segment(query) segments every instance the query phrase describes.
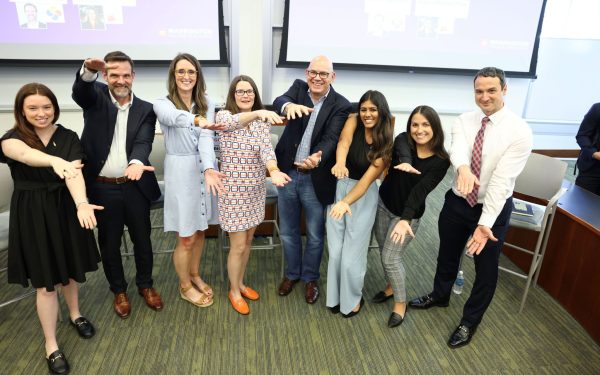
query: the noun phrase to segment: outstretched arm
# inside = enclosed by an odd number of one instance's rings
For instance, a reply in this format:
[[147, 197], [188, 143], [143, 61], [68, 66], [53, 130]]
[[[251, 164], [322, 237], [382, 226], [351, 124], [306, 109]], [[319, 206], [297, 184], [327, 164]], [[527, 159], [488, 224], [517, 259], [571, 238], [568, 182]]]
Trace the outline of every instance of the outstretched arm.
[[350, 114], [340, 135], [336, 150], [336, 164], [332, 167], [331, 172], [336, 178], [340, 179], [348, 177], [349, 173], [346, 165], [346, 161], [349, 150], [352, 143], [353, 136], [357, 126], [357, 121], [356, 114]]
[[32, 167], [52, 167], [55, 173], [62, 179], [68, 178], [66, 179], [74, 178], [81, 174], [80, 170], [83, 166], [79, 160], [71, 162], [55, 156], [49, 155], [39, 150], [32, 148], [19, 139], [4, 139], [1, 144], [4, 155], [9, 158], [20, 162]]

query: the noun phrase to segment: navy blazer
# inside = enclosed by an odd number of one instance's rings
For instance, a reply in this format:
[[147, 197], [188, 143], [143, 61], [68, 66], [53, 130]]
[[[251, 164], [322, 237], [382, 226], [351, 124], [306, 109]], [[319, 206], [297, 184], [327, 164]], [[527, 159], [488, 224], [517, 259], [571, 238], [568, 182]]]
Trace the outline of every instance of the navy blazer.
[[593, 105], [585, 116], [581, 124], [576, 137], [577, 142], [581, 148], [581, 151], [577, 161], [577, 165], [580, 171], [584, 172], [588, 170], [598, 163], [600, 163], [600, 161], [592, 157], [592, 154], [600, 150], [600, 102]]
[[[352, 106], [349, 101], [330, 87], [330, 91], [319, 112], [312, 135], [310, 153], [312, 154], [318, 151], [322, 151], [321, 163], [310, 174], [317, 197], [324, 206], [334, 202], [335, 195], [336, 179], [331, 172], [331, 168], [335, 165], [337, 143], [341, 132]], [[275, 150], [279, 168], [287, 174], [292, 168], [296, 154], [310, 116], [305, 116], [288, 121]], [[289, 102], [313, 108], [313, 103], [308, 92], [308, 84], [304, 81], [297, 79], [286, 93], [274, 100], [273, 105], [276, 111], [280, 113], [283, 105]]]
[[[91, 186], [95, 181], [104, 165], [109, 153], [114, 133], [118, 110], [112, 102], [107, 85], [96, 81], [88, 82], [82, 80], [78, 69], [72, 91], [72, 98], [83, 109], [84, 125], [81, 141], [86, 157], [83, 172], [87, 187]], [[156, 117], [151, 103], [142, 100], [134, 96], [132, 104], [129, 110], [127, 125], [126, 150], [128, 161], [135, 159], [139, 160], [146, 165], [150, 165], [149, 160], [155, 131]], [[154, 172], [145, 171], [139, 181], [134, 181], [147, 199], [153, 201], [159, 198], [161, 194], [159, 186]]]

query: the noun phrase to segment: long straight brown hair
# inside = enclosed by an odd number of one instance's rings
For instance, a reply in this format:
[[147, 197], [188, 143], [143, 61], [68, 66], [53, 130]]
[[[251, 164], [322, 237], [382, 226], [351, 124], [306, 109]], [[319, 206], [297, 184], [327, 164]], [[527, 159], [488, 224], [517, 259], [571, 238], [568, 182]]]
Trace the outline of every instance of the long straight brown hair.
[[180, 53], [174, 58], [170, 64], [168, 74], [168, 81], [167, 85], [169, 98], [175, 105], [177, 109], [189, 111], [190, 110], [180, 97], [177, 88], [175, 73], [175, 69], [178, 62], [185, 59], [193, 65], [196, 71], [196, 82], [192, 92], [192, 100], [195, 104], [193, 111], [194, 114], [205, 116], [208, 110], [208, 105], [206, 97], [206, 86], [205, 82], [199, 61], [192, 55], [188, 53]]
[[52, 120], [52, 124], [56, 123], [60, 114], [60, 110], [57, 99], [53, 92], [46, 86], [40, 83], [29, 83], [20, 88], [15, 97], [14, 110], [13, 110], [15, 121], [13, 128], [19, 135], [22, 141], [31, 147], [40, 150], [44, 150], [44, 145], [36, 133], [33, 126], [26, 118], [24, 114], [24, 102], [26, 98], [32, 95], [40, 95], [48, 98], [53, 106], [54, 112], [54, 117]]

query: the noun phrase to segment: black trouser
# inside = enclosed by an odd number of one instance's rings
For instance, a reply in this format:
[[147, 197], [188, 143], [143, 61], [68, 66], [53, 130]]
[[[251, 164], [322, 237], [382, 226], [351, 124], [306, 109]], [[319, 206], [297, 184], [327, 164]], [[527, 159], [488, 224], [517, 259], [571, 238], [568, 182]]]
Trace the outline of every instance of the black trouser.
[[[458, 197], [450, 189], [445, 195], [445, 202], [439, 217], [438, 223], [440, 242], [434, 286], [433, 297], [442, 300], [450, 298], [453, 284], [456, 278], [460, 263], [460, 258], [464, 254], [466, 242], [477, 226], [482, 210], [482, 204], [471, 207], [464, 198]], [[512, 207], [512, 196], [506, 200], [505, 205], [491, 229], [498, 242], [488, 240], [484, 248], [479, 255], [474, 256], [476, 275], [471, 293], [464, 307], [461, 323], [469, 327], [473, 327], [479, 324], [494, 295], [497, 282], [499, 257], [506, 233], [508, 229]]]
[[136, 267], [136, 284], [138, 288], [145, 288], [152, 287], [152, 274], [153, 262], [152, 245], [150, 239], [151, 226], [150, 221], [150, 203], [133, 182], [121, 184], [100, 183], [96, 182], [89, 191], [91, 203], [104, 206], [104, 210], [96, 211], [98, 226], [98, 237], [104, 272], [109, 283], [111, 291], [115, 293], [126, 292], [128, 283], [125, 279], [120, 251], [122, 235], [124, 230], [124, 225], [127, 225], [130, 237], [134, 247], [134, 256]]
[[576, 179], [576, 185], [581, 187], [597, 195], [600, 195], [600, 161], [597, 161], [594, 166], [584, 172], [580, 171]]

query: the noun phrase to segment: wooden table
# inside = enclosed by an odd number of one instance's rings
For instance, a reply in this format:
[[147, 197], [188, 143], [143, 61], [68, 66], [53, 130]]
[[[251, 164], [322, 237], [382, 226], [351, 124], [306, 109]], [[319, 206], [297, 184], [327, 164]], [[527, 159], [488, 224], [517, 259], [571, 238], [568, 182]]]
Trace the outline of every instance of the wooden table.
[[[539, 285], [564, 306], [567, 311], [583, 326], [596, 342], [600, 343], [600, 196], [595, 195], [573, 184], [559, 200], [538, 281]], [[506, 240], [520, 242], [524, 247], [532, 248], [534, 242], [532, 232], [520, 231], [511, 228]], [[531, 256], [505, 247], [502, 251], [522, 269], [528, 269]]]

